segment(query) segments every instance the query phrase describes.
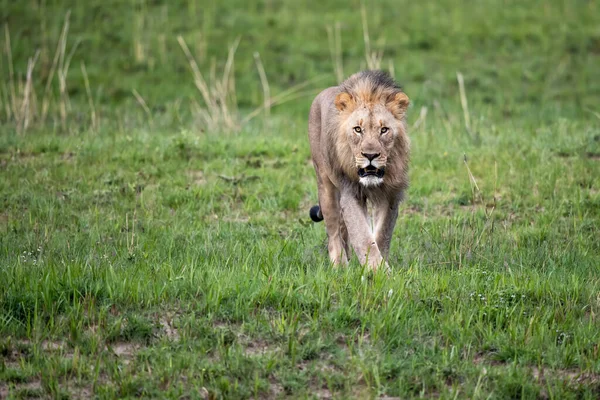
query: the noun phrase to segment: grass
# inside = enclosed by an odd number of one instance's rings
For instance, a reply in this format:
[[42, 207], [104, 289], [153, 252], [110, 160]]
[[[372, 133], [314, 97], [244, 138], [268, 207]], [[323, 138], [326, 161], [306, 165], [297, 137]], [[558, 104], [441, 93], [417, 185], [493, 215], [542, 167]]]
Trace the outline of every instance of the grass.
[[[382, 67], [391, 64], [413, 102], [409, 120], [412, 141], [411, 186], [391, 245], [391, 275], [369, 274], [354, 260], [348, 268], [334, 269], [327, 262], [324, 225], [308, 222], [308, 207], [316, 202], [316, 186], [306, 134], [306, 113], [313, 93], [337, 80], [340, 53], [345, 74], [366, 65], [360, 3], [324, 2], [249, 3], [242, 14], [239, 3], [135, 2], [108, 8], [94, 2], [3, 2], [0, 14], [9, 27], [14, 73], [11, 81], [5, 51], [2, 64], [1, 108], [12, 107], [11, 84], [19, 101], [29, 61], [40, 48], [29, 91], [50, 102], [47, 121], [32, 107], [28, 129], [4, 112], [0, 132], [0, 398], [100, 398], [133, 397], [186, 398], [597, 398], [600, 394], [600, 240], [600, 91], [598, 7], [594, 2], [535, 2], [535, 6], [492, 1], [462, 7], [457, 0], [427, 4], [381, 2], [366, 10], [372, 55], [383, 49]], [[212, 58], [219, 77], [231, 45], [241, 35], [234, 66], [236, 104], [242, 117], [300, 82], [313, 92], [272, 108], [269, 117], [252, 119], [240, 129], [206, 130], [193, 110], [204, 103], [195, 86], [188, 59], [176, 39], [181, 34], [210, 85]], [[67, 9], [71, 10], [66, 54], [79, 42], [61, 82], [51, 81], [48, 98], [43, 95]]]

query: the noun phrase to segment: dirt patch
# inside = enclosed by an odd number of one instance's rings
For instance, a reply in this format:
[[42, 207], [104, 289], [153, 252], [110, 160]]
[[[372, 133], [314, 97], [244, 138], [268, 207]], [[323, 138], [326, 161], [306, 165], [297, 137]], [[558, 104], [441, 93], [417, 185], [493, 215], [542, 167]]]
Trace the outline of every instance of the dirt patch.
[[240, 327], [240, 324], [235, 323], [231, 323], [227, 321], [214, 321], [212, 326], [216, 329], [228, 329], [232, 331], [238, 331]]
[[158, 320], [166, 337], [171, 341], [178, 342], [180, 339], [180, 335], [177, 328], [173, 326], [173, 319], [171, 318], [162, 318]]
[[15, 162], [27, 162], [43, 156], [46, 153], [24, 151], [18, 150], [17, 151], [11, 152], [10, 155], [10, 161]]
[[557, 378], [572, 383], [576, 383], [588, 385], [600, 383], [600, 374], [597, 374], [574, 369], [540, 369], [537, 367], [531, 367], [531, 375], [538, 381], [545, 381], [547, 377]]
[[9, 214], [6, 212], [1, 212], [0, 215], [0, 226], [4, 226], [8, 225], [9, 219]]
[[341, 371], [337, 367], [326, 361], [319, 361], [315, 362], [307, 361], [302, 361], [297, 364], [299, 369], [303, 371], [309, 369], [313, 369], [314, 371], [318, 371], [324, 373], [331, 373], [337, 371]]
[[75, 153], [69, 151], [67, 152], [62, 153], [61, 158], [62, 160], [67, 162], [72, 161], [75, 155]]
[[238, 223], [247, 223], [250, 221], [250, 217], [246, 215], [233, 215], [229, 216], [224, 216], [221, 220], [225, 222]]
[[243, 344], [245, 345], [244, 352], [245, 355], [250, 357], [255, 356], [261, 356], [266, 355], [273, 354], [279, 351], [279, 347], [278, 347], [263, 340], [251, 340]]
[[[600, 383], [600, 374], [590, 372], [586, 372], [576, 369], [546, 369], [535, 366], [523, 366], [530, 371], [532, 377], [539, 382], [544, 382], [548, 379], [559, 379], [571, 383], [575, 383], [587, 385]], [[473, 359], [473, 363], [485, 367], [498, 367], [507, 366], [510, 363], [496, 360], [490, 360], [489, 357], [484, 354], [477, 354]]]
[[65, 347], [65, 343], [61, 341], [54, 341], [46, 340], [41, 342], [41, 346], [44, 351], [48, 351], [52, 352], [61, 350]]
[[274, 378], [272, 376], [269, 380], [270, 385], [269, 386], [269, 391], [264, 398], [269, 399], [277, 399], [282, 397], [284, 392], [285, 392], [285, 388]]
[[[43, 389], [41, 381], [37, 378], [33, 380], [25, 383], [20, 383], [9, 386], [4, 384], [5, 383], [0, 384], [0, 399], [4, 399], [11, 395], [18, 398], [48, 398], [48, 393]], [[78, 386], [72, 381], [67, 381], [60, 384], [61, 389], [65, 389], [69, 394], [69, 398], [74, 399], [88, 399], [93, 397], [93, 391], [91, 387], [85, 386]]]
[[218, 330], [222, 330], [230, 333], [234, 336], [236, 344], [240, 346], [245, 356], [250, 357], [256, 357], [275, 354], [281, 351], [281, 349], [278, 345], [261, 338], [254, 338], [250, 337], [243, 332], [243, 327], [239, 324], [234, 324], [222, 321], [213, 321], [213, 327]]
[[473, 361], [474, 364], [481, 365], [498, 366], [505, 365], [508, 363], [500, 361], [491, 359], [490, 360], [489, 354], [481, 353], [479, 353], [474, 356]]
[[113, 353], [118, 356], [128, 357], [132, 357], [139, 348], [139, 346], [135, 344], [130, 343], [120, 342], [121, 343], [116, 343], [111, 346]]
[[0, 356], [3, 360], [6, 366], [13, 369], [19, 369], [21, 364], [22, 359], [27, 359], [32, 351], [32, 343], [28, 340], [15, 340], [9, 337], [6, 341], [0, 343], [0, 349], [2, 349], [2, 355]]
[[332, 399], [333, 395], [331, 391], [327, 388], [320, 388], [316, 389], [312, 389], [311, 392], [319, 399]]
[[[9, 394], [14, 396], [19, 393], [21, 394], [28, 393], [32, 394], [35, 392], [40, 392], [42, 389], [41, 381], [38, 379], [32, 381], [24, 383], [20, 383], [9, 386], [4, 383], [0, 383], [0, 399], [8, 398]], [[32, 396], [20, 396], [17, 398], [29, 398]]]
[[120, 359], [122, 360], [125, 365], [129, 364], [135, 357], [137, 351], [142, 347], [138, 344], [123, 342], [118, 342], [111, 345], [108, 349], [110, 351]]
[[72, 399], [89, 399], [93, 397], [93, 391], [91, 388], [87, 387], [70, 386], [67, 389], [69, 393], [69, 397]]
[[186, 171], [186, 174], [193, 184], [198, 186], [206, 184], [206, 179], [204, 174], [203, 171], [199, 170], [190, 170]]

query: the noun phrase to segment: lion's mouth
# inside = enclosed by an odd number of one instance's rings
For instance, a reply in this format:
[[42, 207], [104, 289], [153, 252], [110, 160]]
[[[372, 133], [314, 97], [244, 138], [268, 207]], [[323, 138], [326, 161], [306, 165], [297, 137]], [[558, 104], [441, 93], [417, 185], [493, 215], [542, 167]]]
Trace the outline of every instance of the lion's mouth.
[[385, 172], [384, 168], [376, 168], [376, 167], [372, 165], [368, 165], [367, 167], [358, 169], [358, 173], [359, 177], [363, 178], [369, 176], [375, 176], [379, 178], [382, 178]]

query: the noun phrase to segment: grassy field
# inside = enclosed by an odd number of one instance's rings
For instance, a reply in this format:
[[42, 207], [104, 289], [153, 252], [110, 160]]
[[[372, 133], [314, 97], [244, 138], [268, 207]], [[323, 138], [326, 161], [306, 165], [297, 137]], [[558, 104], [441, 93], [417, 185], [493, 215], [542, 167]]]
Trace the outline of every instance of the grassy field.
[[[362, 11], [359, 1], [133, 1], [129, 2], [3, 1], [0, 10], [3, 25], [0, 99], [0, 398], [426, 398], [595, 399], [600, 397], [600, 9], [595, 1], [377, 1]], [[396, 228], [390, 256], [391, 274], [369, 274], [354, 260], [348, 268], [333, 269], [328, 262], [323, 224], [310, 223], [307, 209], [316, 202], [316, 184], [308, 147], [306, 119], [312, 96], [344, 75], [378, 64], [394, 73], [412, 100], [409, 123], [412, 142], [411, 185]], [[182, 44], [186, 43], [208, 87], [208, 97], [199, 92]], [[240, 38], [230, 74], [226, 74], [228, 51]]]

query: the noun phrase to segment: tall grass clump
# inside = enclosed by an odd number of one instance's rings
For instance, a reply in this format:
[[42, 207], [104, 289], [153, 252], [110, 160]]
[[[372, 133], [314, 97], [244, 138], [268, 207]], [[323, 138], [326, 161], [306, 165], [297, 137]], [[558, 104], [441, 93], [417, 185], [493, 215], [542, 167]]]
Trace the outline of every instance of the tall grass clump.
[[314, 90], [302, 91], [307, 86], [319, 78], [310, 80], [295, 85], [272, 97], [266, 72], [259, 53], [255, 52], [254, 56], [263, 92], [263, 104], [244, 114], [240, 112], [237, 102], [237, 94], [235, 82], [234, 65], [236, 51], [240, 41], [239, 37], [229, 46], [227, 58], [219, 77], [214, 66], [210, 73], [210, 79], [206, 79], [199, 66], [182, 36], [178, 36], [177, 40], [183, 51], [190, 67], [195, 85], [202, 98], [202, 103], [193, 99], [192, 108], [198, 124], [205, 130], [223, 130], [236, 132], [253, 119], [262, 113], [268, 118], [272, 107], [309, 94], [314, 94]]
[[[0, 106], [6, 122], [12, 125], [18, 134], [22, 134], [32, 129], [50, 125], [58, 128], [62, 131], [67, 131], [74, 110], [69, 94], [68, 82], [71, 63], [81, 41], [77, 40], [69, 48], [68, 41], [70, 22], [70, 12], [67, 11], [48, 72], [45, 77], [40, 64], [40, 54], [45, 53], [45, 49], [36, 49], [33, 56], [29, 57], [25, 71], [17, 71], [13, 62], [11, 38], [9, 27], [5, 24], [4, 35], [3, 56], [0, 65], [0, 73], [3, 78], [0, 87]], [[97, 131], [100, 124], [100, 115], [93, 100], [91, 84], [85, 63], [81, 62], [81, 69], [89, 111], [89, 122], [92, 130]]]
[[[0, 73], [4, 76], [0, 85], [0, 105], [6, 121], [14, 126], [17, 133], [21, 134], [37, 126], [43, 126], [51, 119], [54, 125], [60, 126], [62, 130], [66, 131], [72, 108], [67, 85], [71, 62], [80, 42], [78, 39], [69, 49], [68, 44], [68, 37], [70, 22], [70, 12], [67, 11], [47, 77], [44, 83], [38, 68], [39, 55], [43, 51], [38, 48], [28, 60], [25, 72], [16, 71], [13, 60], [11, 38], [9, 27], [5, 25], [4, 34], [3, 57]], [[89, 78], [84, 64], [82, 68], [90, 111], [90, 118], [93, 129], [97, 128], [99, 120], [92, 98]], [[58, 84], [55, 84], [55, 77]]]
[[[372, 42], [368, 24], [366, 8], [363, 4], [361, 7], [361, 20], [364, 48], [364, 62], [360, 62], [360, 69], [379, 70], [384, 68], [383, 64], [384, 54], [383, 50], [374, 50], [371, 44]], [[346, 77], [344, 70], [343, 54], [341, 36], [341, 26], [338, 20], [333, 26], [329, 25], [326, 28], [328, 40], [330, 56], [333, 67], [333, 71], [336, 78], [337, 82], [342, 82]], [[392, 60], [388, 60], [388, 71], [393, 78], [395, 75], [395, 69]]]

